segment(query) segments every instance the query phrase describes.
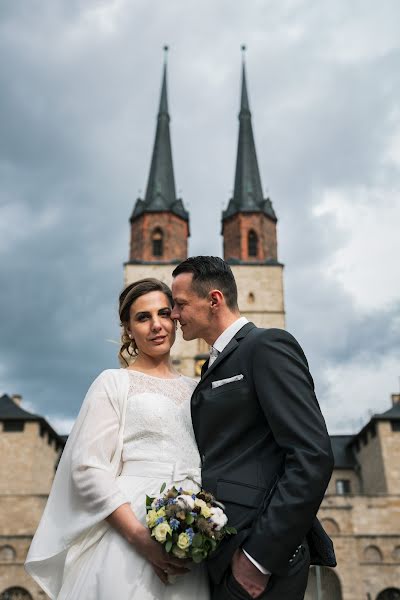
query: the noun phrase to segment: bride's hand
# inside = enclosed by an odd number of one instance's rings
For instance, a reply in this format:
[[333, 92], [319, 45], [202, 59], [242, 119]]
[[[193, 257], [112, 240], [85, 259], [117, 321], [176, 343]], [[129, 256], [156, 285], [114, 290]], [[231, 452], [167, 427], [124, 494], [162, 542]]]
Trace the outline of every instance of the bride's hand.
[[146, 527], [142, 526], [136, 533], [132, 542], [132, 543], [136, 548], [153, 566], [154, 570], [163, 583], [167, 583], [168, 579], [168, 575], [182, 575], [188, 572], [190, 570], [185, 567], [185, 561], [174, 557], [170, 555], [164, 550], [163, 546], [151, 538], [150, 532]]

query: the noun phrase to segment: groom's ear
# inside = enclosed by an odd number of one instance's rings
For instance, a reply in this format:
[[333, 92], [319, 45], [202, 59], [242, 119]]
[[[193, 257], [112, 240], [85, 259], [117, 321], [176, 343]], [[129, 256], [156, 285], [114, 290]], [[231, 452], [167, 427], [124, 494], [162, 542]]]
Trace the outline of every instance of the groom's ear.
[[220, 290], [216, 289], [210, 291], [208, 295], [211, 307], [212, 308], [217, 308], [221, 306], [223, 302], [224, 298], [223, 294]]

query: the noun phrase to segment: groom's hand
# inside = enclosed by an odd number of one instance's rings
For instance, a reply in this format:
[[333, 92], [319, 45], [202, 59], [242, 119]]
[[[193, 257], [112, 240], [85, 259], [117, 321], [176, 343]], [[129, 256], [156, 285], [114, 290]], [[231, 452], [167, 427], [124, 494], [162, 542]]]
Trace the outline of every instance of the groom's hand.
[[248, 594], [253, 598], [255, 598], [263, 593], [267, 586], [270, 575], [265, 575], [249, 560], [240, 548], [238, 548], [232, 558], [231, 568], [233, 577]]

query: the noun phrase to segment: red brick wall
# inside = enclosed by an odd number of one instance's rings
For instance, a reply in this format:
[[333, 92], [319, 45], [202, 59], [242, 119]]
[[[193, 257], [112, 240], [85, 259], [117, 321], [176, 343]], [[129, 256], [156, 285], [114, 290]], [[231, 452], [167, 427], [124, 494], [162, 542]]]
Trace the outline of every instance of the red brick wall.
[[[236, 259], [248, 262], [263, 262], [269, 259], [277, 260], [277, 246], [276, 223], [270, 219], [263, 213], [258, 212], [256, 213], [238, 213], [223, 223], [224, 248], [224, 256], [225, 260]], [[258, 255], [253, 257], [248, 255], [248, 234], [251, 229], [258, 235]]]
[[[163, 213], [145, 213], [133, 221], [131, 225], [130, 260], [136, 260], [160, 262], [165, 262], [180, 261], [187, 258], [187, 242], [189, 234], [188, 223], [184, 220], [171, 213]], [[153, 256], [152, 237], [152, 233], [157, 228], [161, 229], [163, 233], [163, 249], [164, 251], [162, 256]]]

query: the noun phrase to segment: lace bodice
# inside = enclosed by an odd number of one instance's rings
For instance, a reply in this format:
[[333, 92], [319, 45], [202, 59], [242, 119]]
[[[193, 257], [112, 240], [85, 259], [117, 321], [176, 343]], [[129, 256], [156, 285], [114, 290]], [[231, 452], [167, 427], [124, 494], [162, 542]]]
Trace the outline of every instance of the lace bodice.
[[135, 371], [128, 371], [131, 380], [129, 388], [124, 433], [124, 440], [122, 457], [124, 462], [130, 460], [136, 460], [166, 462], [174, 463], [179, 461], [191, 467], [200, 467], [200, 459], [193, 431], [190, 409], [190, 399], [196, 384], [194, 380], [183, 376], [173, 379], [162, 379]]

